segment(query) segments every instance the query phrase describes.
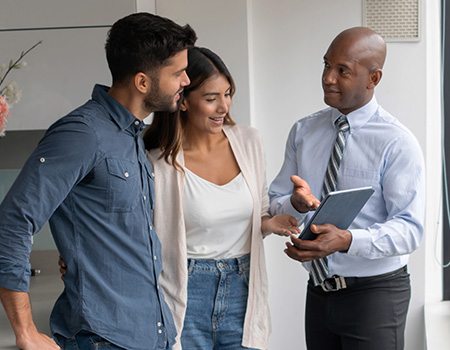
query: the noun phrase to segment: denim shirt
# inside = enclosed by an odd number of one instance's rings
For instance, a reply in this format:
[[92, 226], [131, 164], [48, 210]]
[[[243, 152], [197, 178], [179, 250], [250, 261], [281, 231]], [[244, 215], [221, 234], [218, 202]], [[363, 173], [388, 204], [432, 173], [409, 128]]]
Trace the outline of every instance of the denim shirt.
[[154, 349], [158, 337], [167, 330], [169, 345], [173, 344], [176, 333], [172, 317], [159, 286], [158, 278], [162, 269], [161, 245], [153, 226], [154, 173], [145, 157], [143, 144], [140, 134], [145, 125], [107, 93], [108, 87], [96, 85], [91, 100], [51, 126], [25, 165], [0, 207], [0, 287], [18, 291], [28, 291], [30, 276], [29, 256], [31, 249], [31, 237], [49, 220], [52, 233], [58, 249], [68, 268], [64, 279], [65, 289], [57, 300], [51, 315], [51, 329], [56, 338], [70, 338], [82, 329], [93, 332], [119, 346], [129, 349]]

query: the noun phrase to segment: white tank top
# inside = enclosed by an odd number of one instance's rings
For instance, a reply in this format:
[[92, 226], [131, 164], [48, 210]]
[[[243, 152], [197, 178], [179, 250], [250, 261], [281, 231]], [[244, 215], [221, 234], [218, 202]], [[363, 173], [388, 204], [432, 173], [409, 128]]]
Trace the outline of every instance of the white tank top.
[[225, 259], [239, 257], [249, 253], [251, 241], [251, 220], [253, 209], [253, 202], [250, 190], [241, 172], [235, 178], [225, 185], [219, 186], [202, 178], [185, 168], [185, 181], [183, 201], [184, 216], [186, 229], [187, 253], [188, 258], [205, 259]]

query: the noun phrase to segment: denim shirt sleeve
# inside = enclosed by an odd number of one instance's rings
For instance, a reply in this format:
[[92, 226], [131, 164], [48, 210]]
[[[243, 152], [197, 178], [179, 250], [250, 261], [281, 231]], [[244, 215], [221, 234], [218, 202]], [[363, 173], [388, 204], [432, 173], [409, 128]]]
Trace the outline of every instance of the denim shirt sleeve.
[[95, 163], [97, 156], [97, 138], [95, 133], [89, 125], [82, 119], [75, 116], [63, 118], [51, 126], [35, 150], [27, 161], [15, 182], [0, 206], [0, 286], [9, 289], [19, 291], [27, 291], [29, 286], [30, 269], [29, 262], [29, 255], [31, 251], [31, 236], [38, 232], [69, 193], [74, 185], [86, 175]]

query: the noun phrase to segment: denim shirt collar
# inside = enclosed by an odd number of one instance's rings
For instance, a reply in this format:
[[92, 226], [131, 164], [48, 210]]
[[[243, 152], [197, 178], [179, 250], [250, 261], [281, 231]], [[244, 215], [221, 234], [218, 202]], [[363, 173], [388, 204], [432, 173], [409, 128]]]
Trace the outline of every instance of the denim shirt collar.
[[[362, 107], [346, 115], [350, 127], [349, 134], [357, 130], [365, 125], [369, 120], [377, 111], [379, 106], [377, 101], [374, 95], [368, 103]], [[332, 115], [331, 120], [334, 126], [337, 120], [342, 114], [338, 109], [332, 108]]]
[[136, 134], [141, 132], [145, 128], [145, 124], [137, 118], [125, 107], [110, 95], [109, 96], [108, 92], [110, 88], [107, 86], [96, 84], [94, 87], [92, 95], [92, 99], [101, 104], [108, 112], [111, 117], [121, 130], [129, 130]]

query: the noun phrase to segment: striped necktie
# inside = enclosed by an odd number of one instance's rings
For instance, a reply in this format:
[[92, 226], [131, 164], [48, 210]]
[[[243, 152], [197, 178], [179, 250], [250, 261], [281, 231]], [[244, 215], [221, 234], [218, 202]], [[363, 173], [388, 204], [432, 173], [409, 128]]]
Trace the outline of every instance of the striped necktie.
[[[342, 115], [336, 121], [338, 132], [327, 168], [322, 189], [322, 199], [330, 192], [334, 191], [336, 189], [337, 177], [346, 141], [346, 133], [349, 129], [349, 125], [346, 116]], [[311, 261], [311, 267], [310, 272], [315, 286], [321, 285], [327, 277], [328, 271], [327, 257], [325, 257]]]

